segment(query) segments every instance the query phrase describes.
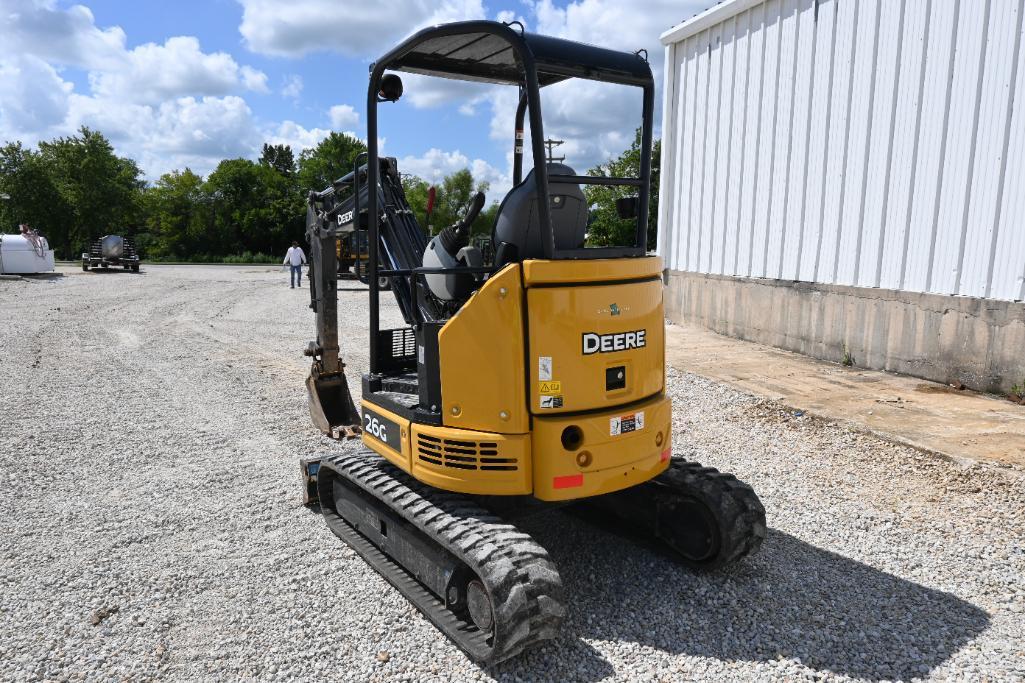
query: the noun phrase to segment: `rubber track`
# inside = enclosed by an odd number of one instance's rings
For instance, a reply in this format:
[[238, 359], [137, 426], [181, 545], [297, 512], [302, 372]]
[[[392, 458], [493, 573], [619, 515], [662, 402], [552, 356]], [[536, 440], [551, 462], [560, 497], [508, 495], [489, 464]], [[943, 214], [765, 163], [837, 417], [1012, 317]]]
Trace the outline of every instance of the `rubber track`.
[[674, 458], [666, 471], [654, 480], [657, 485], [666, 487], [679, 494], [694, 497], [704, 502], [714, 512], [720, 527], [720, 551], [715, 557], [693, 566], [703, 571], [712, 570], [735, 563], [759, 550], [767, 534], [765, 509], [751, 486], [739, 480], [735, 476], [701, 464]]
[[[556, 636], [565, 615], [562, 581], [546, 550], [524, 533], [462, 495], [438, 490], [420, 483], [383, 460], [370, 450], [353, 455], [340, 455], [323, 459], [318, 477], [323, 514], [332, 530], [350, 545], [440, 629], [474, 660], [483, 664], [497, 663]], [[464, 563], [482, 580], [491, 598], [495, 620], [493, 636], [488, 638], [447, 609], [442, 601], [349, 525], [333, 508], [332, 475], [324, 470], [351, 481], [386, 505]]]

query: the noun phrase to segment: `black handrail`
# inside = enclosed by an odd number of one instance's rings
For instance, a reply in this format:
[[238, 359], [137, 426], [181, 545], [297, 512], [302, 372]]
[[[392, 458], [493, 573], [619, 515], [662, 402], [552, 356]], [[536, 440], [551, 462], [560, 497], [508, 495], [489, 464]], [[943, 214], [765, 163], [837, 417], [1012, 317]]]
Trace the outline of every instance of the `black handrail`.
[[608, 186], [632, 186], [639, 187], [643, 185], [643, 180], [636, 178], [593, 176], [555, 175], [549, 175], [549, 184], [563, 183], [561, 184], [582, 184]]
[[422, 267], [411, 269], [405, 269], [383, 270], [378, 271], [378, 276], [407, 276], [413, 274], [455, 274], [459, 273], [480, 274], [489, 274], [493, 271], [493, 267], [485, 266], [472, 267], [470, 266], [455, 266], [451, 267], [434, 268]]

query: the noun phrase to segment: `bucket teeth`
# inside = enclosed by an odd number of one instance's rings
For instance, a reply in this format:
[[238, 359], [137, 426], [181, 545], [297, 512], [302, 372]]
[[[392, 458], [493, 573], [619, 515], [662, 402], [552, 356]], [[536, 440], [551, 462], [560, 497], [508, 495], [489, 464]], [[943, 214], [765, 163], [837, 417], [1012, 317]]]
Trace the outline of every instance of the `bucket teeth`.
[[317, 372], [316, 363], [306, 381], [311, 418], [315, 426], [324, 433], [335, 438], [351, 438], [359, 435], [360, 418], [352, 399], [344, 372], [323, 375]]

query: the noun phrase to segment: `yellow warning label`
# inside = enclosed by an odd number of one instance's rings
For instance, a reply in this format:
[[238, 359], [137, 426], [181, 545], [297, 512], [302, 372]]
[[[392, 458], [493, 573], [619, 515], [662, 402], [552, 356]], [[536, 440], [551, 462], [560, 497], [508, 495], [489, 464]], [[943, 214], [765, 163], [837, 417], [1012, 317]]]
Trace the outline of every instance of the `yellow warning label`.
[[561, 381], [547, 381], [539, 382], [539, 394], [544, 395], [557, 395], [562, 393]]

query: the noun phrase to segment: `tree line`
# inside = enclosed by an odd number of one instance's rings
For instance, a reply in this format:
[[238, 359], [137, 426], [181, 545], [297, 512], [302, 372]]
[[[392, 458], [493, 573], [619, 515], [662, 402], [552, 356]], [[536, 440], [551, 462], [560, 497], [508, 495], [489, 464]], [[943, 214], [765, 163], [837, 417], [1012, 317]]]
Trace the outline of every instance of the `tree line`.
[[[304, 241], [307, 191], [323, 189], [352, 170], [356, 157], [367, 149], [362, 141], [342, 133], [332, 133], [313, 148], [305, 149], [296, 157], [289, 145], [265, 144], [259, 159], [223, 159], [205, 179], [188, 168], [167, 173], [148, 184], [135, 160], [117, 155], [109, 141], [99, 132], [83, 127], [77, 134], [39, 143], [35, 151], [16, 141], [0, 146], [0, 233], [16, 233], [18, 225], [25, 222], [45, 235], [59, 258], [77, 259], [93, 240], [105, 234], [121, 234], [132, 238], [143, 257], [152, 260], [213, 262], [227, 260], [278, 260], [292, 240]], [[487, 184], [475, 181], [468, 169], [447, 176], [440, 185], [432, 224], [445, 226], [476, 189], [487, 189]], [[428, 183], [414, 176], [404, 176], [404, 185], [409, 188], [414, 210], [422, 217], [426, 208]]]
[[[223, 159], [205, 179], [188, 168], [167, 173], [148, 184], [135, 160], [117, 155], [109, 141], [99, 132], [83, 127], [76, 134], [39, 143], [35, 151], [16, 141], [0, 146], [0, 233], [16, 232], [19, 223], [27, 223], [45, 235], [59, 258], [77, 259], [93, 240], [105, 234], [120, 234], [133, 238], [142, 257], [151, 260], [207, 262], [230, 261], [276, 261], [293, 240], [303, 242], [307, 191], [323, 189], [352, 170], [357, 155], [366, 151], [363, 141], [334, 131], [315, 147], [301, 151], [297, 159], [288, 145], [265, 144], [259, 159]], [[464, 169], [446, 176], [437, 186], [430, 227], [434, 233], [458, 220], [475, 192], [488, 190], [488, 185]], [[589, 186], [584, 189], [592, 209], [588, 240], [596, 244], [621, 244], [632, 228], [615, 215], [615, 201], [626, 189]], [[588, 171], [592, 175], [635, 175], [639, 169], [639, 135], [633, 146], [616, 159]], [[430, 184], [417, 176], [403, 174], [403, 188], [415, 216], [424, 225]], [[654, 245], [657, 191], [658, 147], [656, 142], [648, 246]], [[492, 197], [487, 208], [475, 223], [475, 232], [489, 233], [499, 206]]]

